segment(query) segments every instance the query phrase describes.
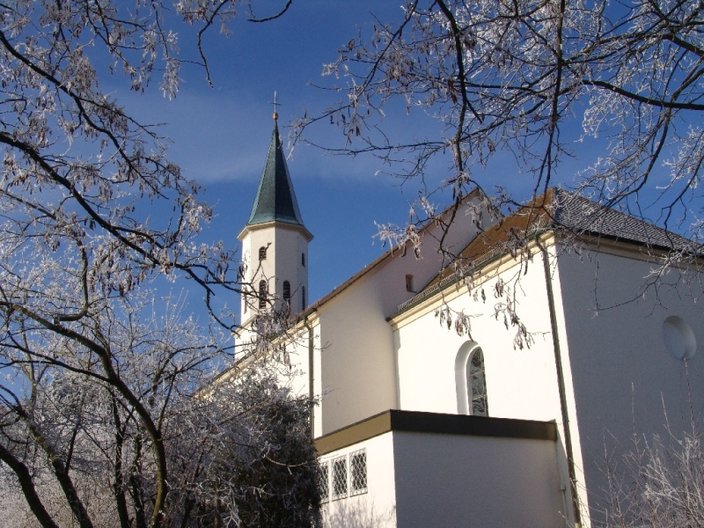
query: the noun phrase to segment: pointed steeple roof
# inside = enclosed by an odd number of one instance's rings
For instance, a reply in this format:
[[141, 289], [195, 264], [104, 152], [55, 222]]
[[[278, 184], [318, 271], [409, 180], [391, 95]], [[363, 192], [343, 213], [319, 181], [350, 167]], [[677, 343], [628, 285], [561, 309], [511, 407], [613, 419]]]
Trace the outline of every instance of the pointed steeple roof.
[[271, 222], [280, 222], [300, 226], [307, 232], [303, 223], [283, 152], [275, 114], [274, 128], [265, 166], [261, 178], [251, 214], [248, 221], [247, 226]]

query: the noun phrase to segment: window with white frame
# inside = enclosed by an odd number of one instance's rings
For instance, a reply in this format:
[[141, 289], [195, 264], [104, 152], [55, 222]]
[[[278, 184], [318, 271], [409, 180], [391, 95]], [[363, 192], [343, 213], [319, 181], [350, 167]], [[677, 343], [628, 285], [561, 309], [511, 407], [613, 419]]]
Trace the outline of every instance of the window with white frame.
[[329, 480], [330, 476], [330, 465], [328, 461], [320, 462], [319, 486], [321, 502], [326, 502], [329, 500], [330, 496]]
[[456, 386], [458, 413], [479, 416], [488, 416], [488, 396], [483, 351], [477, 343], [469, 341], [461, 346], [456, 357], [455, 366]]
[[353, 495], [363, 493], [367, 491], [367, 475], [366, 450], [360, 450], [351, 453], [349, 457], [350, 469], [350, 494]]
[[332, 460], [331, 464], [332, 496], [333, 499], [343, 498], [343, 497], [347, 496], [348, 484], [347, 457], [343, 456]]
[[320, 462], [321, 469], [319, 486], [321, 498], [321, 502], [327, 502], [365, 493], [368, 491], [367, 464], [366, 449], [361, 449], [350, 453]]

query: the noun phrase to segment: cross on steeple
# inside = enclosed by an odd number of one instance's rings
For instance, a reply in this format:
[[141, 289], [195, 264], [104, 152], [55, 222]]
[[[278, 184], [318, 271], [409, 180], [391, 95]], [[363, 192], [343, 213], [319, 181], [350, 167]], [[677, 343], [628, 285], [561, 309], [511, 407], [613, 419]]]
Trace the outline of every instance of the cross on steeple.
[[274, 121], [278, 120], [278, 107], [281, 104], [277, 102], [277, 93], [278, 92], [274, 91], [273, 106], [274, 107], [273, 116]]

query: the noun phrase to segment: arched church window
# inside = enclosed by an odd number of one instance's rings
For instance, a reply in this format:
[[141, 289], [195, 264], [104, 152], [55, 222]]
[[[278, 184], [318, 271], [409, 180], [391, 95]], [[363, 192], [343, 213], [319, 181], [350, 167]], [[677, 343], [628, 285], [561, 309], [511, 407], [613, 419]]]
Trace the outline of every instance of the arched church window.
[[468, 407], [471, 415], [482, 416], [488, 416], [488, 408], [486, 382], [482, 349], [477, 347], [471, 354], [466, 364], [467, 389]]
[[267, 257], [267, 247], [265, 246], [261, 246], [259, 249], [258, 255], [259, 261], [262, 261], [266, 259]]
[[476, 343], [469, 341], [462, 345], [457, 355], [455, 363], [455, 373], [458, 413], [479, 416], [488, 416], [488, 401], [484, 361], [482, 349]]
[[261, 309], [266, 308], [267, 300], [267, 284], [266, 280], [260, 280], [259, 285], [259, 308]]
[[284, 281], [283, 284], [283, 299], [286, 303], [290, 303], [291, 295], [291, 291], [290, 282], [288, 281]]

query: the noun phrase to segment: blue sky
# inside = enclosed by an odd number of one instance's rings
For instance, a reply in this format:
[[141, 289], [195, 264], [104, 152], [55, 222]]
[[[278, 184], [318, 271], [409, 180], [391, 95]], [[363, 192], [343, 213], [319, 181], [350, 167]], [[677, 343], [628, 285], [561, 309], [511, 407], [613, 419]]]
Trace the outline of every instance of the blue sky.
[[[228, 248], [240, 250], [236, 236], [248, 218], [271, 138], [273, 93], [277, 90], [282, 140], [286, 143], [288, 124], [305, 113], [314, 113], [341, 96], [312, 86], [327, 81], [321, 77], [322, 65], [336, 59], [336, 50], [360, 30], [369, 34], [374, 12], [387, 18], [401, 16], [395, 1], [379, 10], [378, 2], [310, 1], [295, 2], [283, 18], [262, 24], [251, 23], [241, 17], [232, 24], [232, 33], [227, 39], [213, 32], [205, 41], [215, 86], [208, 86], [203, 71], [196, 67], [184, 67], [179, 95], [174, 101], [163, 100], [154, 86], [147, 94], [135, 95], [115, 87], [117, 98], [144, 122], [162, 123], [161, 134], [171, 139], [170, 157], [180, 165], [185, 176], [198, 181], [205, 188], [201, 198], [213, 207], [216, 216], [207, 228], [207, 238], [224, 240]], [[312, 147], [297, 146], [287, 161], [305, 224], [315, 237], [309, 249], [311, 302], [327, 293], [385, 250], [376, 238], [375, 222], [404, 224], [410, 205], [416, 197], [415, 192], [392, 179], [373, 175], [382, 165], [372, 158], [332, 156]], [[185, 57], [194, 57], [194, 48], [183, 33], [179, 45]], [[330, 134], [336, 132], [330, 127], [319, 133]]]

